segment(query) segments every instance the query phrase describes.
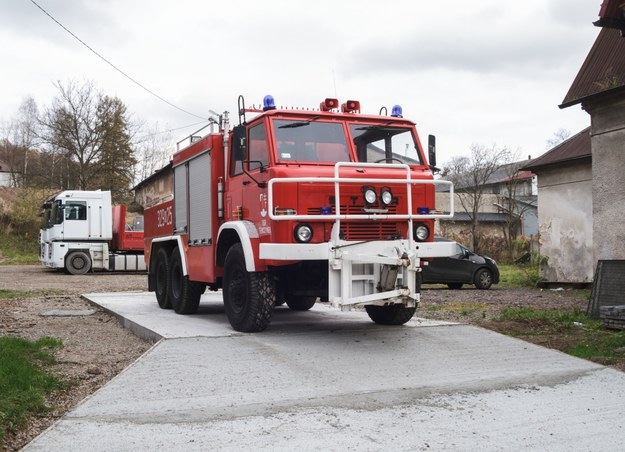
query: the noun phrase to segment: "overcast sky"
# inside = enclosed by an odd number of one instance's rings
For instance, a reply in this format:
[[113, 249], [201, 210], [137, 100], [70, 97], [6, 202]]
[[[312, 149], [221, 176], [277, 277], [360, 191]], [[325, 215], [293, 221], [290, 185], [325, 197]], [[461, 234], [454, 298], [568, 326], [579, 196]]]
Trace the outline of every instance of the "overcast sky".
[[[317, 107], [324, 97], [360, 100], [363, 113], [377, 113], [382, 106], [403, 105], [404, 116], [416, 122], [423, 143], [429, 134], [436, 134], [439, 165], [456, 155], [467, 154], [472, 143], [507, 146], [524, 158], [545, 153], [547, 140], [560, 128], [576, 133], [590, 124], [590, 116], [578, 107], [558, 108], [600, 30], [591, 23], [597, 19], [601, 0], [526, 0], [519, 2], [496, 0], [420, 0], [362, 1], [319, 0], [312, 2], [288, 1], [132, 0], [34, 0], [63, 25], [121, 70], [176, 106], [202, 117], [228, 110], [235, 119], [237, 96], [243, 94], [248, 105], [261, 103], [264, 94], [272, 94], [280, 106]], [[201, 121], [168, 105], [134, 84], [82, 45], [28, 0], [0, 0], [0, 120], [10, 120], [26, 97], [31, 95], [42, 109], [58, 94], [54, 82], [93, 81], [103, 93], [121, 98], [135, 119], [173, 129]], [[198, 125], [173, 132], [176, 141], [196, 129]]]

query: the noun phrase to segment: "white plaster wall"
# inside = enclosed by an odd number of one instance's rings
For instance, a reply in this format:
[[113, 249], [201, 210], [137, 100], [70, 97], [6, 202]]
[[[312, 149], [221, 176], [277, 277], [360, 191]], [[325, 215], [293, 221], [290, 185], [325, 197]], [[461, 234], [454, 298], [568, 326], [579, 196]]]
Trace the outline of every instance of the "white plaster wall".
[[538, 172], [538, 209], [540, 244], [540, 254], [548, 259], [541, 266], [541, 276], [549, 282], [559, 282], [576, 283], [592, 281], [594, 267], [593, 263], [592, 196], [592, 176], [591, 165], [589, 161], [585, 163], [571, 164]]
[[600, 106], [586, 106], [591, 116], [591, 141], [593, 156], [593, 195], [594, 243], [595, 249], [594, 258], [595, 262], [602, 259], [625, 259], [625, 97], [603, 100]]

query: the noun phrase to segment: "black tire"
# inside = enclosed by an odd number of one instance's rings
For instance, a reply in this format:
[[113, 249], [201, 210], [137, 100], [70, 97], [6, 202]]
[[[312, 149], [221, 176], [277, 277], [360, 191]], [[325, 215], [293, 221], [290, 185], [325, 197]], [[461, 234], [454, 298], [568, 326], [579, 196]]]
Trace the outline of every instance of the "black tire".
[[458, 290], [462, 288], [463, 284], [464, 283], [447, 283], [448, 288], [454, 290]]
[[292, 310], [299, 311], [305, 311], [309, 310], [313, 307], [316, 302], [317, 297], [309, 296], [302, 296], [286, 295], [285, 298], [287, 306]]
[[206, 285], [200, 282], [190, 281], [188, 277], [183, 274], [182, 259], [178, 247], [173, 249], [169, 262], [169, 271], [170, 277], [168, 290], [169, 298], [172, 307], [177, 314], [195, 314], [198, 308], [201, 296], [205, 290]]
[[476, 288], [483, 290], [489, 289], [491, 287], [493, 279], [491, 271], [485, 268], [477, 270], [474, 281]]
[[164, 248], [160, 248], [157, 252], [155, 260], [155, 269], [154, 273], [155, 283], [155, 291], [158, 304], [161, 309], [171, 309], [172, 307], [169, 295], [169, 282], [170, 278], [169, 269], [169, 256]]
[[267, 272], [247, 272], [244, 253], [241, 244], [237, 243], [230, 248], [225, 259], [223, 281], [223, 295], [226, 314], [231, 325], [236, 331], [245, 332], [257, 332], [265, 330], [270, 322], [276, 297], [275, 284]]
[[89, 254], [83, 251], [73, 251], [66, 257], [65, 264], [67, 270], [69, 274], [76, 275], [84, 275], [90, 270], [92, 266], [92, 262]]
[[365, 308], [367, 313], [371, 319], [377, 324], [390, 325], [403, 325], [411, 319], [416, 311], [416, 307], [410, 308], [400, 304], [386, 306], [366, 305]]

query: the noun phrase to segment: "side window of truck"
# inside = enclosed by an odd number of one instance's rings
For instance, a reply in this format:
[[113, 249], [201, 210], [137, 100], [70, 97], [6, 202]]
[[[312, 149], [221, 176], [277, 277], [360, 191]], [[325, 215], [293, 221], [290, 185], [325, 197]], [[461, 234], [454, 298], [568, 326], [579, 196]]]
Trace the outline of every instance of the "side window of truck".
[[64, 213], [65, 220], [87, 220], [87, 207], [85, 202], [73, 201], [65, 204]]
[[265, 127], [264, 123], [260, 123], [249, 130], [249, 165], [248, 169], [250, 170], [260, 169], [260, 164], [256, 162], [261, 162], [263, 166], [267, 166], [269, 162], [268, 150]]

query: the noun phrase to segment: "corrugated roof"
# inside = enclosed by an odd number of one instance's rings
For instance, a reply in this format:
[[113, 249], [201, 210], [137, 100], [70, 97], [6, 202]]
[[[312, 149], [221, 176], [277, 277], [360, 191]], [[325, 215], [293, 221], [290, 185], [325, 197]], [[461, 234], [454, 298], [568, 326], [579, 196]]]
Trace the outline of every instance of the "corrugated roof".
[[621, 30], [622, 37], [625, 30], [625, 17], [624, 13], [625, 9], [625, 3], [621, 0], [604, 0], [601, 6], [599, 15], [600, 19], [594, 23], [594, 25], [609, 28], [615, 28]]
[[563, 108], [583, 102], [597, 95], [619, 91], [625, 91], [625, 39], [621, 37], [619, 29], [603, 28], [600, 32], [595, 42], [559, 108]]
[[547, 166], [591, 157], [590, 127], [587, 128], [556, 146], [546, 153], [530, 162], [521, 169], [532, 171]]

